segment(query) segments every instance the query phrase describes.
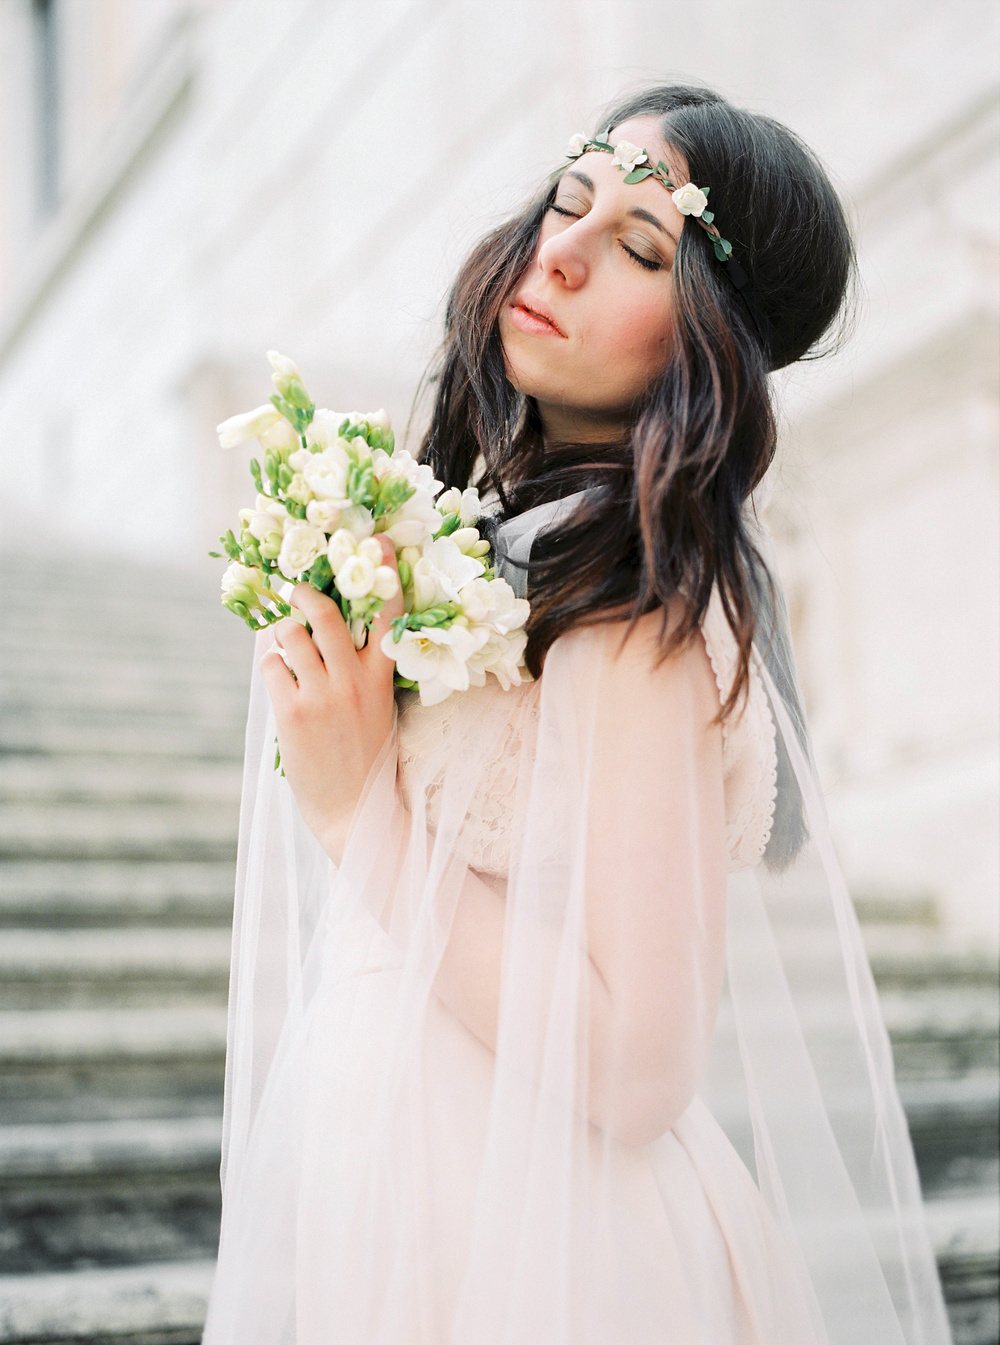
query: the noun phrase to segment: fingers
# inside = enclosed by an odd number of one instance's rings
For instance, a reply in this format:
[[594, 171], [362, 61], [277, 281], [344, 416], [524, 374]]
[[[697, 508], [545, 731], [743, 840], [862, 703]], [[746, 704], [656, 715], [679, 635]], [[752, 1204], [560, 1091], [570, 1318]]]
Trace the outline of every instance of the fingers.
[[295, 588], [290, 599], [291, 604], [298, 608], [308, 619], [313, 633], [310, 641], [319, 652], [331, 673], [335, 672], [340, 662], [356, 655], [349, 630], [338, 605], [333, 599], [306, 584], [299, 584]]
[[260, 669], [273, 704], [279, 712], [289, 704], [298, 691], [295, 678], [276, 647], [272, 646], [262, 656], [259, 662]]
[[[391, 621], [404, 612], [404, 601], [401, 586], [395, 596], [387, 601], [376, 617], [369, 635], [367, 644], [358, 654], [369, 675], [391, 678], [395, 663], [385, 655], [381, 648], [381, 642], [385, 633], [391, 630]], [[383, 549], [383, 564], [391, 567], [398, 576], [398, 569], [394, 545], [386, 535], [380, 534], [376, 536]]]
[[[300, 684], [314, 682], [324, 675], [324, 665], [321, 653], [303, 625], [293, 618], [286, 618], [274, 624], [275, 641], [287, 655], [287, 663], [293, 671]], [[280, 654], [275, 651], [272, 657], [281, 658]], [[260, 665], [264, 671], [263, 658]]]

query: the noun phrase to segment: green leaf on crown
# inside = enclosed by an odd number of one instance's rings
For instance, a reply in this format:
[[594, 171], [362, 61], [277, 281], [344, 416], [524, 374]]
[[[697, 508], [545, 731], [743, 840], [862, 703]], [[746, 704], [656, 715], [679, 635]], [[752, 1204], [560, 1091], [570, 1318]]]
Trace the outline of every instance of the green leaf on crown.
[[625, 184], [633, 184], [641, 181], [653, 175], [654, 170], [647, 167], [641, 167], [631, 170], [623, 180]]

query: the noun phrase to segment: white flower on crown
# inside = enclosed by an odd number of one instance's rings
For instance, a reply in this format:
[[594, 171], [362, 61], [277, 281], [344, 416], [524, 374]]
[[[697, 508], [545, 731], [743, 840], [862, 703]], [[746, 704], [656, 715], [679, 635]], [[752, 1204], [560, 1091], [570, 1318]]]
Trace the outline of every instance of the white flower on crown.
[[638, 165], [647, 162], [647, 154], [643, 149], [627, 141], [622, 141], [615, 147], [613, 163], [628, 173], [632, 172]]
[[671, 198], [681, 214], [699, 217], [708, 206], [708, 199], [706, 194], [691, 181], [671, 193]]
[[388, 658], [394, 659], [400, 674], [418, 684], [421, 704], [431, 706], [444, 700], [454, 691], [465, 691], [470, 685], [468, 662], [489, 636], [485, 629], [474, 632], [459, 624], [448, 627], [426, 627], [419, 630], [405, 630], [398, 643], [393, 641], [392, 632], [387, 632], [382, 639], [381, 648]]
[[286, 530], [277, 560], [278, 567], [282, 574], [288, 578], [297, 580], [304, 571], [310, 568], [319, 555], [326, 549], [327, 539], [324, 531], [300, 520]]
[[567, 148], [566, 156], [570, 158], [576, 158], [583, 154], [589, 137], [581, 133], [576, 133], [570, 137]]

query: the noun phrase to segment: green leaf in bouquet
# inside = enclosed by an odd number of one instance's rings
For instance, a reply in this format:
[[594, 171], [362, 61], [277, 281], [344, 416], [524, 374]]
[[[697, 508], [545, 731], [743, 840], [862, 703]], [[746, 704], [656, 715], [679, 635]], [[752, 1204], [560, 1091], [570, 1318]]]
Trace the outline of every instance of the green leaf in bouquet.
[[207, 554], [212, 558], [223, 558], [223, 553], [218, 552], [214, 551], [209, 551]]
[[374, 490], [374, 472], [370, 463], [363, 463], [353, 462], [347, 470], [347, 492], [352, 504], [369, 508], [373, 502]]
[[382, 446], [385, 452], [391, 456], [394, 451], [395, 441], [393, 429], [388, 430], [383, 432]]
[[269, 481], [273, 484], [277, 484], [278, 469], [280, 465], [280, 460], [276, 452], [269, 448], [265, 454], [264, 465], [264, 469]]
[[459, 513], [455, 512], [451, 512], [444, 516], [442, 523], [434, 537], [448, 536], [460, 527], [461, 521]]
[[403, 689], [408, 689], [417, 685], [415, 680], [407, 678], [397, 672], [394, 675], [394, 686]]
[[263, 569], [263, 558], [261, 555], [257, 541], [251, 537], [248, 541], [244, 542], [243, 551], [248, 563], [258, 569]]
[[328, 558], [325, 554], [318, 557], [304, 577], [313, 588], [324, 593], [328, 592], [333, 583], [333, 571]]
[[338, 437], [347, 437], [347, 432], [351, 425], [350, 417], [345, 417], [338, 427]]
[[373, 450], [384, 447], [383, 440], [383, 432], [379, 426], [369, 428], [366, 438], [369, 446]]
[[261, 467], [259, 460], [251, 457], [249, 465], [251, 475], [259, 493], [264, 493], [262, 480]]
[[372, 507], [373, 517], [377, 519], [397, 510], [415, 493], [416, 488], [403, 478], [387, 476], [377, 485], [377, 492]]
[[294, 474], [286, 462], [283, 461], [279, 463], [277, 471], [277, 482], [279, 489], [286, 490], [291, 483]]
[[230, 596], [223, 600], [223, 605], [229, 610], [246, 622], [249, 622], [249, 611], [246, 605], [235, 598]]
[[402, 588], [405, 589], [409, 587], [412, 581], [412, 570], [408, 562], [401, 558], [397, 558], [397, 565], [400, 583]]
[[297, 410], [308, 416], [308, 420], [311, 421], [315, 411], [315, 406], [304, 386], [297, 379], [293, 379], [288, 382], [284, 398]]

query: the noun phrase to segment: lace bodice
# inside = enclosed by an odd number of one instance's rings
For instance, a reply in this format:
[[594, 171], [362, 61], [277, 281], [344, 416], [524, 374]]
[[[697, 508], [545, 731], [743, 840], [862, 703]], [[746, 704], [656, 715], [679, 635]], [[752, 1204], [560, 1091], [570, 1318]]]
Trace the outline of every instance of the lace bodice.
[[[435, 706], [423, 707], [414, 692], [401, 704], [398, 721], [399, 775], [404, 793], [415, 787], [422, 763], [439, 752], [470, 706], [467, 698], [473, 697], [484, 716], [508, 710], [482, 771], [463, 831], [470, 865], [483, 873], [504, 874], [509, 866], [516, 782], [514, 766], [524, 734], [537, 724], [541, 681], [527, 681], [506, 692], [491, 675], [484, 686], [455, 694]], [[751, 867], [761, 858], [770, 835], [776, 792], [775, 730], [759, 672], [752, 666], [749, 695], [723, 724], [723, 760], [727, 847], [731, 871]], [[716, 592], [703, 621], [702, 632], [719, 689], [720, 703], [728, 696], [738, 659], [737, 648]], [[427, 822], [433, 829], [439, 815], [440, 774], [426, 785]]]

